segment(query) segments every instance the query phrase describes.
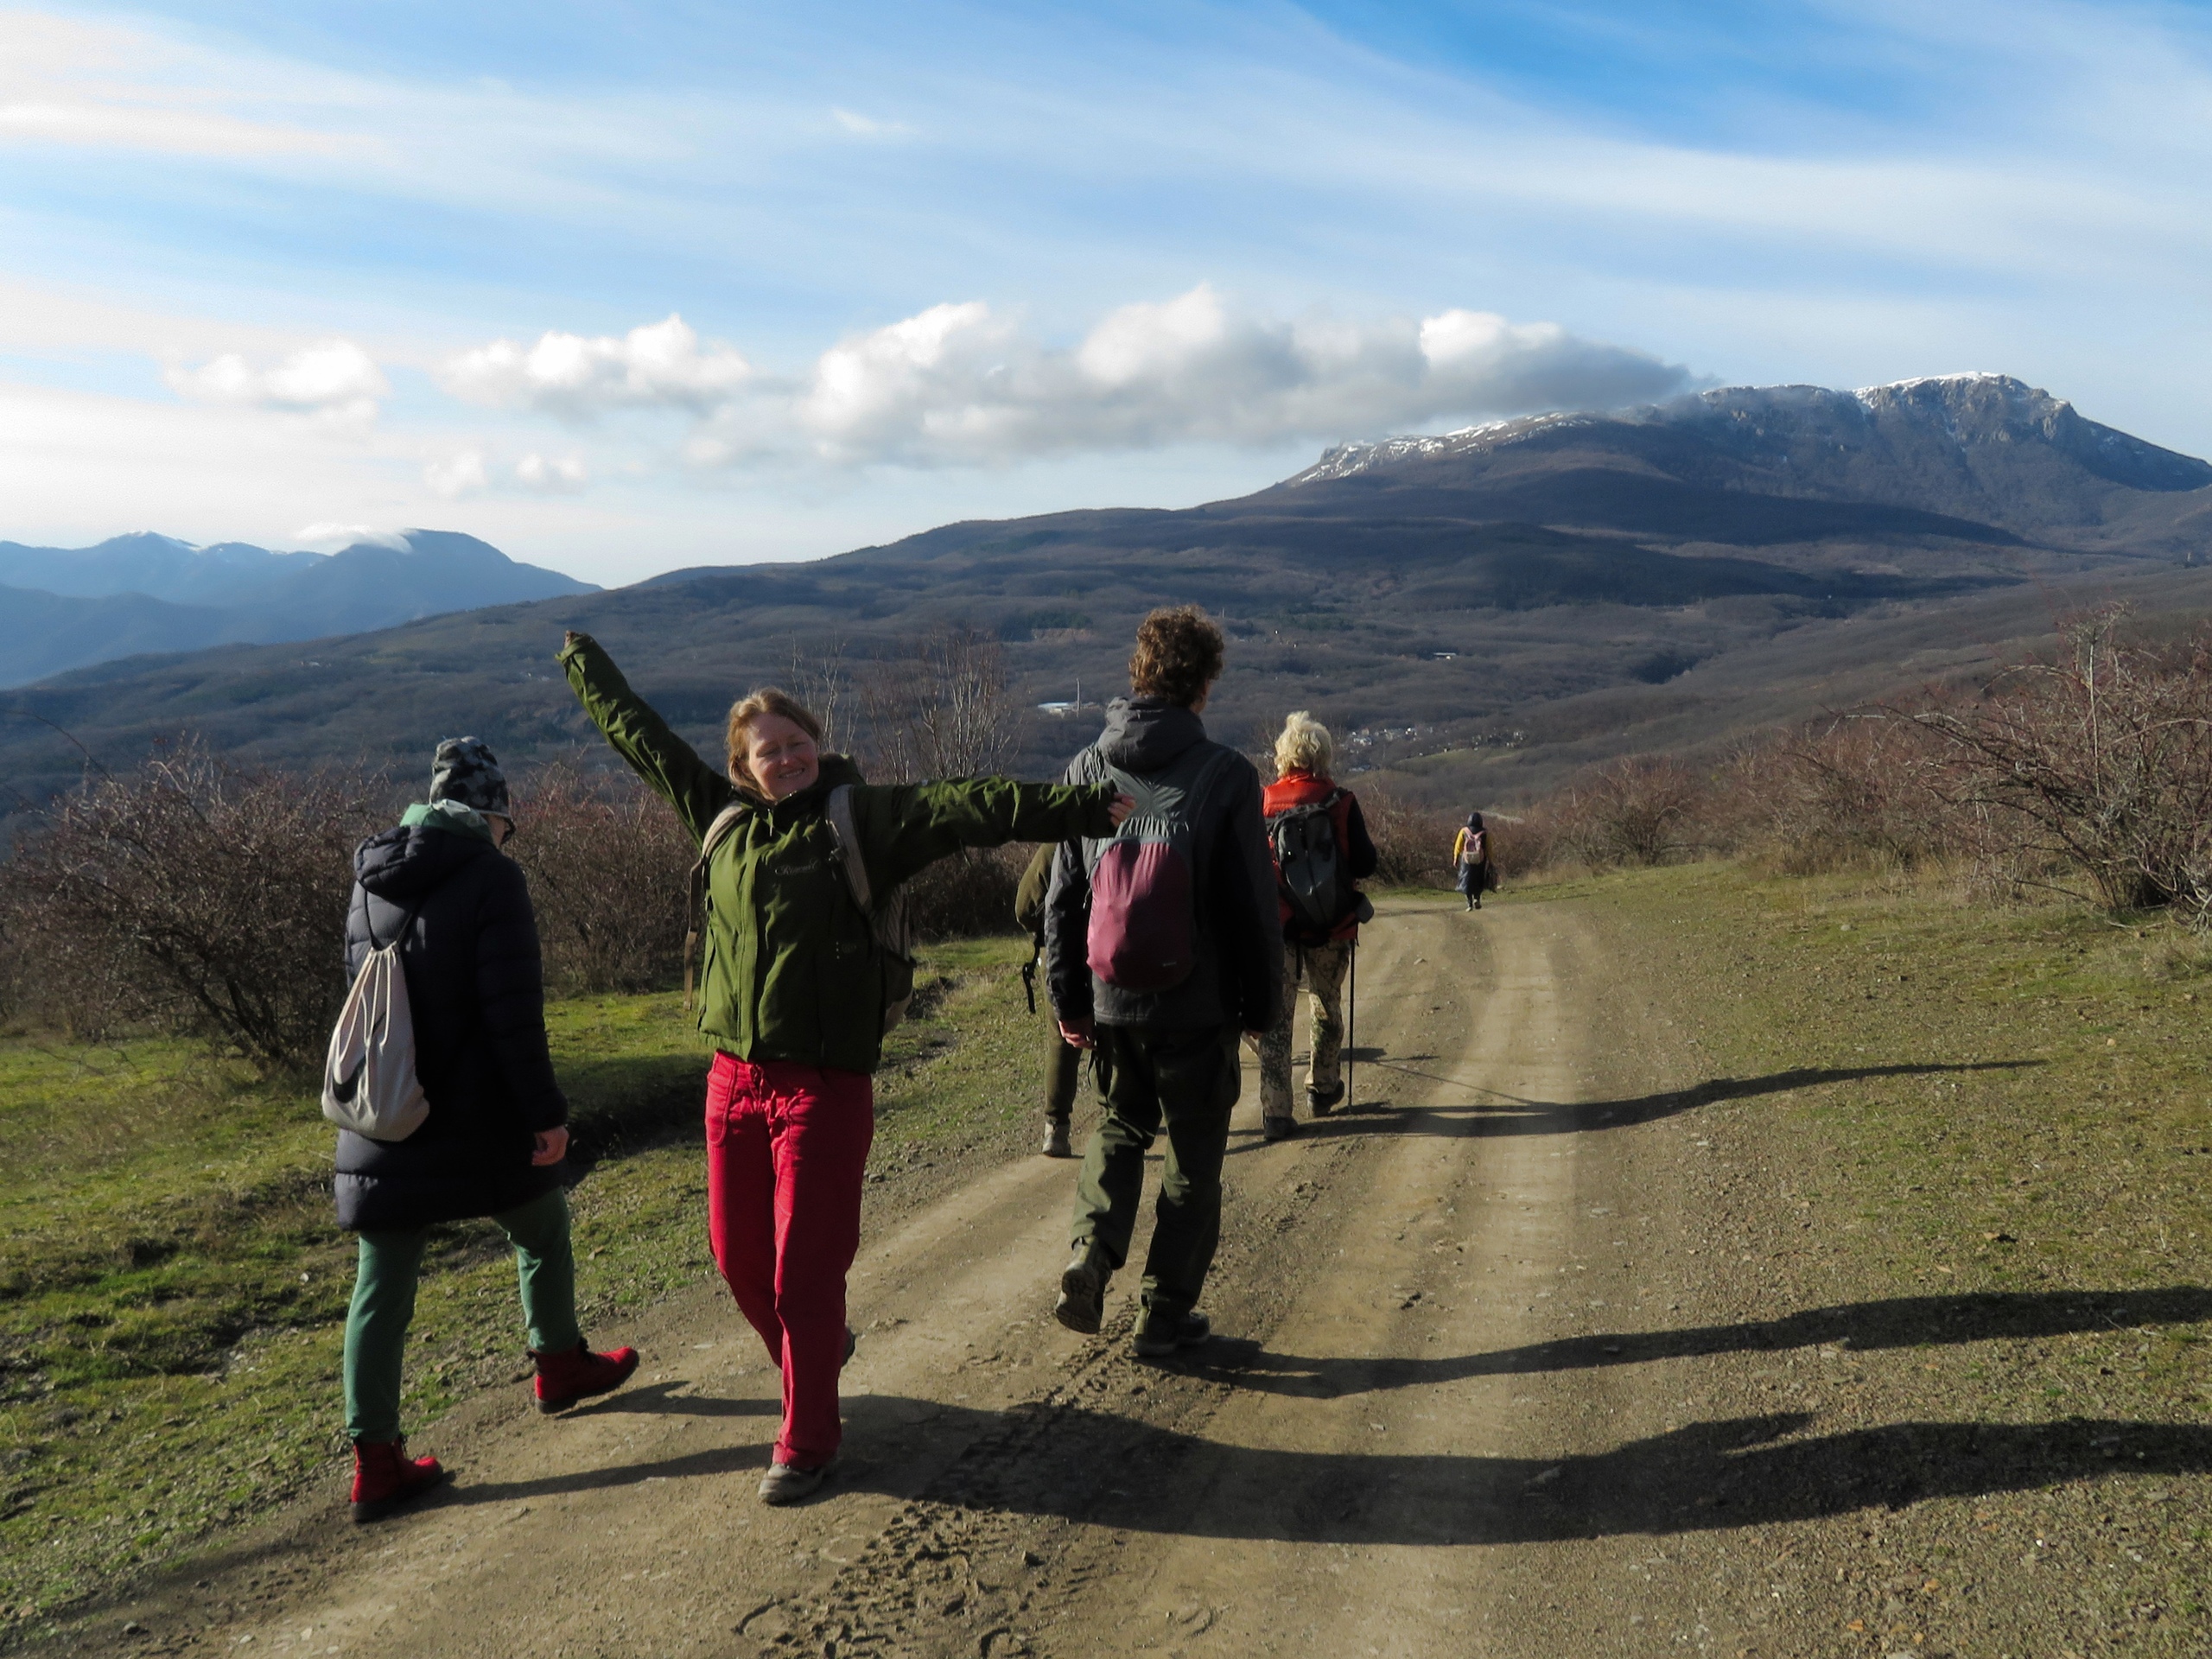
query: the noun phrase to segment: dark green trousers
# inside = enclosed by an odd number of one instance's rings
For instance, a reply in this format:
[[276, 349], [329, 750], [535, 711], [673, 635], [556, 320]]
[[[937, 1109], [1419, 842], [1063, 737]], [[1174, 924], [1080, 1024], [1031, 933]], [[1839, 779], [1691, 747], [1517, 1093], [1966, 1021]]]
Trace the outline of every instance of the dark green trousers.
[[[399, 1434], [403, 1357], [429, 1230], [359, 1234], [357, 1278], [345, 1333], [343, 1363], [348, 1436], [357, 1440], [386, 1441]], [[581, 1339], [575, 1308], [575, 1274], [566, 1192], [557, 1187], [527, 1205], [492, 1217], [512, 1245], [531, 1347], [543, 1353], [574, 1348]]]
[[1116, 1271], [1126, 1263], [1141, 1194], [1145, 1156], [1164, 1124], [1168, 1141], [1141, 1293], [1146, 1308], [1175, 1315], [1192, 1309], [1198, 1300], [1218, 1243], [1224, 1160], [1230, 1116], [1242, 1084], [1235, 1027], [1182, 1030], [1101, 1025], [1096, 1029], [1096, 1072], [1103, 1117], [1087, 1149], [1078, 1182], [1072, 1242], [1098, 1244]]

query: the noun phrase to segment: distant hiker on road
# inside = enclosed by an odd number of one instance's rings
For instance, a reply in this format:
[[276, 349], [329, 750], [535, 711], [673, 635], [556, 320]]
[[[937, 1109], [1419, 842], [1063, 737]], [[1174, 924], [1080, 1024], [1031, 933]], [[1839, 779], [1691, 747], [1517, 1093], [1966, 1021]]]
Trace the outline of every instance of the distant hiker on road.
[[1222, 1168], [1231, 1110], [1240, 1093], [1239, 1030], [1256, 1035], [1275, 1021], [1282, 961], [1274, 873], [1261, 823], [1259, 776], [1244, 757], [1206, 739], [1199, 715], [1224, 664], [1223, 633], [1196, 608], [1154, 611], [1141, 626], [1130, 664], [1131, 696], [1109, 704], [1103, 735], [1069, 765], [1070, 783], [1107, 783], [1136, 798], [1137, 808], [1111, 836], [1071, 840], [1058, 850], [1046, 906], [1046, 963], [1061, 1033], [1071, 1046], [1093, 1049], [1104, 1119], [1090, 1141], [1079, 1177], [1071, 1261], [1063, 1273], [1055, 1317], [1072, 1331], [1096, 1332], [1109, 1278], [1125, 1264], [1141, 1198], [1145, 1155], [1164, 1122], [1168, 1140], [1135, 1336], [1136, 1352], [1154, 1357], [1206, 1340], [1211, 1322], [1195, 1310], [1218, 1242]]
[[1307, 711], [1290, 714], [1274, 748], [1279, 779], [1263, 791], [1263, 813], [1276, 868], [1284, 967], [1281, 1014], [1259, 1041], [1264, 1138], [1276, 1141], [1296, 1132], [1290, 1094], [1292, 1040], [1301, 982], [1311, 988], [1313, 1006], [1306, 1100], [1313, 1116], [1325, 1116], [1344, 1096], [1340, 1065], [1344, 1026], [1341, 993], [1361, 922], [1372, 917], [1372, 906], [1352, 884], [1374, 875], [1378, 858], [1355, 796], [1333, 784], [1332, 735]]
[[1481, 909], [1481, 893], [1496, 887], [1496, 876], [1491, 863], [1483, 814], [1472, 810], [1454, 840], [1453, 858], [1457, 889], [1465, 899], [1468, 912]]
[[[1071, 1126], [1072, 1108], [1079, 1081], [1082, 1051], [1066, 1042], [1052, 1018], [1047, 997], [1048, 1029], [1045, 1047], [1045, 1103], [1046, 1129], [1041, 1151], [1044, 1157], [1071, 1159]], [[1015, 907], [1015, 922], [1033, 938], [1033, 957], [1021, 969], [1033, 1016], [1036, 1012], [1034, 993], [1036, 969], [1042, 957], [1045, 931], [1045, 903], [1057, 846], [1047, 843], [1038, 848], [1019, 883]]]
[[506, 783], [489, 747], [472, 736], [439, 745], [426, 804], [409, 807], [399, 824], [360, 843], [345, 932], [348, 972], [359, 976], [372, 952], [396, 945], [414, 1039], [413, 1071], [429, 1109], [400, 1140], [380, 1140], [340, 1128], [334, 1186], [339, 1225], [359, 1234], [358, 1275], [346, 1327], [343, 1363], [347, 1431], [355, 1449], [353, 1518], [374, 1521], [444, 1480], [436, 1459], [408, 1457], [399, 1426], [403, 1358], [429, 1227], [435, 1224], [488, 1216], [513, 1245], [534, 1370], [536, 1405], [549, 1413], [620, 1386], [639, 1363], [632, 1348], [591, 1352], [577, 1325], [565, 1170], [567, 1103], [553, 1074], [543, 1021], [539, 940], [523, 872], [498, 850], [516, 830]]
[[732, 707], [727, 721], [727, 776], [707, 765], [628, 685], [607, 653], [588, 635], [570, 632], [558, 658], [588, 714], [632, 768], [671, 804], [702, 852], [695, 880], [704, 909], [698, 1024], [716, 1045], [706, 1096], [709, 1236], [718, 1268], [784, 1377], [784, 1422], [759, 1494], [767, 1503], [793, 1503], [822, 1485], [841, 1440], [837, 1376], [855, 1340], [845, 1322], [846, 1276], [857, 1247], [863, 1172], [873, 1135], [873, 1086], [885, 1032], [902, 1015], [912, 976], [897, 888], [928, 864], [965, 847], [1109, 834], [1130, 807], [1109, 783], [1080, 789], [993, 779], [871, 787], [848, 759], [820, 749], [821, 727], [802, 705], [776, 689], [760, 689]]

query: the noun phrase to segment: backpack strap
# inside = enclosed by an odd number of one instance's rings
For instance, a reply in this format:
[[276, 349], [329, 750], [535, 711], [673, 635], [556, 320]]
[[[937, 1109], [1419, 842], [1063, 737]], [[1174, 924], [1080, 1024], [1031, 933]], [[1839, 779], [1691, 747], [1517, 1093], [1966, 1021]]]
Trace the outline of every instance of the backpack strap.
[[750, 806], [747, 802], [734, 801], [723, 808], [711, 822], [702, 842], [701, 854], [690, 870], [687, 932], [684, 945], [684, 1007], [687, 1012], [693, 1007], [695, 961], [703, 921], [709, 861]]
[[849, 890], [862, 912], [873, 920], [874, 913], [870, 883], [861, 849], [860, 840], [853, 809], [853, 785], [839, 785], [831, 791], [826, 802], [826, 816], [837, 842], [840, 858]]

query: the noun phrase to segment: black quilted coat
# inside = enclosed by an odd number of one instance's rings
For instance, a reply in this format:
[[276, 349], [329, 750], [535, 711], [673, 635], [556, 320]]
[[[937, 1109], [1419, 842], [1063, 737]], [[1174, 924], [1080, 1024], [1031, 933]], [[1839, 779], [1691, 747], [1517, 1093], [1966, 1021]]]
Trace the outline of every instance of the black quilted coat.
[[404, 1142], [380, 1142], [340, 1130], [335, 1193], [340, 1225], [360, 1232], [412, 1230], [441, 1221], [493, 1215], [530, 1202], [563, 1182], [564, 1166], [531, 1165], [534, 1133], [564, 1123], [568, 1107], [553, 1074], [543, 1024], [540, 951], [534, 917], [522, 871], [482, 836], [430, 823], [387, 830], [361, 843], [355, 855], [356, 880], [346, 921], [346, 971], [355, 974], [373, 945], [389, 944], [411, 906], [421, 905], [401, 952], [417, 1047], [416, 1071], [430, 1105], [427, 1120]]

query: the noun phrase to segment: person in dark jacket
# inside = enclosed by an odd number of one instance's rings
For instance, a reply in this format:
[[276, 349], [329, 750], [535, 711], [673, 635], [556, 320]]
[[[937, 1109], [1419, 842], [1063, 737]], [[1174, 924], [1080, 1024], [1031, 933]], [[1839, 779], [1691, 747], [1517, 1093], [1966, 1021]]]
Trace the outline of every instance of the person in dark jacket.
[[[1052, 1018], [1047, 999], [1048, 1031], [1045, 1045], [1045, 1113], [1046, 1123], [1041, 1152], [1047, 1158], [1073, 1158], [1071, 1135], [1072, 1109], [1079, 1082], [1082, 1051], [1066, 1042]], [[1025, 990], [1031, 997], [1031, 1014], [1034, 1014], [1034, 979], [1044, 946], [1046, 904], [1057, 846], [1047, 843], [1039, 846], [1017, 887], [1015, 923], [1033, 937], [1033, 958], [1023, 968]]]
[[548, 1414], [620, 1386], [639, 1363], [633, 1349], [592, 1353], [577, 1326], [565, 1173], [567, 1103], [554, 1077], [543, 1022], [539, 943], [524, 874], [499, 849], [515, 830], [506, 784], [493, 752], [479, 739], [463, 736], [438, 746], [427, 802], [410, 808], [398, 825], [359, 844], [346, 928], [346, 969], [356, 975], [372, 951], [397, 941], [416, 1042], [416, 1074], [429, 1105], [428, 1117], [404, 1140], [391, 1143], [340, 1130], [334, 1189], [339, 1224], [359, 1235], [357, 1278], [345, 1333], [344, 1379], [348, 1433], [356, 1452], [353, 1518], [376, 1520], [445, 1478], [435, 1458], [409, 1459], [399, 1430], [402, 1360], [428, 1229], [436, 1224], [489, 1216], [513, 1245], [535, 1369], [535, 1402]]
[[632, 688], [595, 639], [570, 632], [557, 658], [590, 717], [641, 778], [668, 801], [702, 851], [705, 915], [698, 1025], [715, 1045], [705, 1102], [709, 1238], [720, 1272], [784, 1377], [784, 1421], [759, 1497], [771, 1505], [797, 1502], [821, 1488], [842, 1440], [837, 1377], [854, 1339], [844, 1321], [847, 1274], [857, 1249], [864, 1169], [874, 1132], [873, 1085], [897, 967], [877, 938], [845, 855], [857, 853], [868, 893], [888, 895], [925, 866], [963, 848], [1108, 832], [1134, 804], [1109, 787], [1075, 789], [995, 778], [869, 786], [847, 758], [821, 750], [822, 728], [802, 705], [775, 687], [760, 689], [731, 708], [725, 732], [728, 776], [707, 765]]
[[1482, 813], [1473, 810], [1455, 837], [1453, 857], [1456, 887], [1466, 901], [1466, 909], [1471, 912], [1481, 908], [1481, 893], [1497, 887], [1497, 880], [1491, 859], [1486, 829]]
[[[1328, 931], [1302, 930], [1286, 896], [1280, 899], [1284, 957], [1284, 995], [1280, 1017], [1260, 1040], [1262, 1128], [1266, 1141], [1279, 1141], [1296, 1132], [1291, 1102], [1292, 1041], [1300, 983], [1312, 992], [1314, 1007], [1310, 1035], [1306, 1101], [1313, 1116], [1325, 1116], [1344, 1097], [1340, 1052], [1344, 1033], [1342, 994], [1363, 912], [1371, 913], [1372, 905], [1356, 905]], [[1274, 747], [1279, 779], [1264, 791], [1263, 811], [1272, 829], [1277, 817], [1303, 808], [1326, 808], [1343, 876], [1348, 885], [1373, 876], [1379, 860], [1356, 797], [1332, 780], [1333, 744], [1328, 730], [1305, 710], [1289, 715]]]
[[1090, 1141], [1079, 1178], [1071, 1262], [1062, 1274], [1055, 1315], [1070, 1330], [1096, 1333], [1109, 1276], [1125, 1264], [1141, 1198], [1145, 1155], [1164, 1123], [1168, 1141], [1135, 1337], [1138, 1354], [1155, 1357], [1206, 1340], [1211, 1323], [1196, 1307], [1218, 1241], [1222, 1168], [1231, 1110], [1241, 1091], [1240, 1031], [1257, 1036], [1276, 1019], [1283, 962], [1274, 871], [1262, 826], [1260, 778], [1243, 755], [1208, 740], [1199, 716], [1224, 664], [1224, 635], [1198, 609], [1154, 611], [1141, 626], [1130, 665], [1132, 696], [1109, 704], [1104, 734], [1067, 767], [1071, 784], [1112, 780], [1150, 800], [1128, 869], [1147, 869], [1146, 838], [1168, 827], [1167, 812], [1189, 829], [1187, 921], [1192, 950], [1187, 970], [1161, 988], [1130, 989], [1093, 973], [1103, 941], [1092, 938], [1093, 875], [1114, 843], [1095, 839], [1069, 841], [1058, 850], [1046, 907], [1046, 962], [1057, 1018], [1069, 1044], [1096, 1050], [1095, 1073], [1105, 1117]]

